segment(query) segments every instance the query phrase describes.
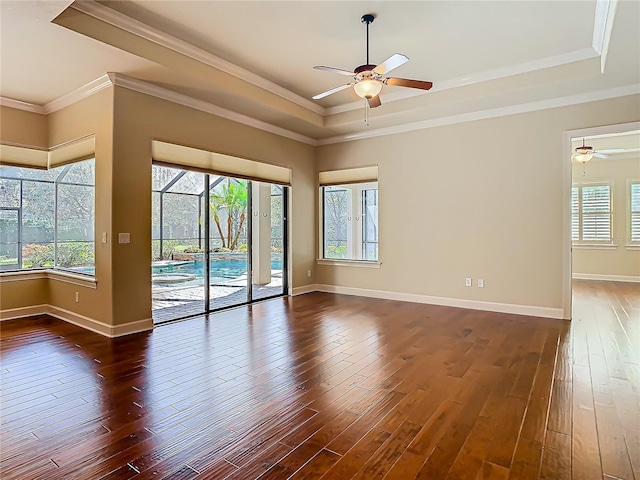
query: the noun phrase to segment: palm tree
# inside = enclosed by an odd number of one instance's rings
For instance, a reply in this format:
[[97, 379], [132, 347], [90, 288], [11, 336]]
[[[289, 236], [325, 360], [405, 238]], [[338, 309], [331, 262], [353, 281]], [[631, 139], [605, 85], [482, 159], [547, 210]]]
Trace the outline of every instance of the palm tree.
[[[247, 181], [236, 181], [232, 184], [230, 178], [227, 183], [222, 185], [221, 191], [212, 192], [210, 196], [210, 202], [212, 214], [222, 241], [222, 247], [231, 250], [235, 250], [246, 218], [246, 212], [248, 201]], [[224, 210], [227, 214], [226, 240], [220, 221], [219, 213]], [[237, 226], [235, 233], [233, 227], [235, 223]]]

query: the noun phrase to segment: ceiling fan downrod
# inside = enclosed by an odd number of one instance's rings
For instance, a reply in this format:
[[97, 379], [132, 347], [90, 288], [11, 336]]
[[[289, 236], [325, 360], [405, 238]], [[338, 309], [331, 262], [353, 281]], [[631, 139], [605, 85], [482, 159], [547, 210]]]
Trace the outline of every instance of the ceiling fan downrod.
[[366, 64], [369, 65], [369, 25], [374, 22], [375, 16], [372, 14], [366, 14], [361, 17], [361, 22], [366, 24]]

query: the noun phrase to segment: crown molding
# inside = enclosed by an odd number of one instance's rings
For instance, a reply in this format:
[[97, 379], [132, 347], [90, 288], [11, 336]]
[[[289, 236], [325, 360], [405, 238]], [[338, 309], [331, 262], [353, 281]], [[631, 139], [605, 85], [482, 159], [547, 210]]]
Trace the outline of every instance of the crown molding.
[[74, 1], [70, 8], [88, 15], [115, 27], [208, 65], [281, 97], [320, 115], [325, 115], [325, 108], [277, 84], [217, 56], [176, 37], [134, 19], [92, 0]]
[[176, 103], [221, 117], [249, 126], [310, 145], [315, 146], [317, 141], [312, 138], [224, 108], [153, 84], [117, 73], [107, 73], [75, 90], [44, 105], [39, 105], [20, 101], [0, 96], [0, 105], [45, 115], [55, 112], [80, 101], [106, 88], [115, 85]]
[[107, 73], [100, 77], [60, 97], [51, 101], [44, 105], [39, 105], [27, 102], [20, 101], [4, 97], [0, 97], [0, 105], [40, 114], [47, 115], [72, 105], [106, 88], [110, 87], [112, 83]]
[[25, 111], [40, 114], [46, 114], [45, 107], [40, 105], [35, 104], [21, 101], [5, 97], [0, 97], [0, 105], [3, 106]]
[[[595, 58], [599, 56], [598, 52], [592, 46], [563, 54], [490, 70], [470, 75], [434, 83], [434, 87], [428, 91], [424, 91], [412, 89], [403, 89], [394, 91], [388, 94], [382, 94], [381, 98], [385, 104], [395, 101], [461, 87], [477, 84], [541, 70]], [[343, 105], [326, 108], [326, 115], [332, 115], [362, 108], [361, 100]]]
[[[325, 108], [273, 82], [176, 37], [141, 22], [92, 0], [81, 0], [70, 4], [72, 8], [123, 30], [215, 68], [288, 100], [324, 117], [361, 108], [363, 102], [357, 101], [334, 107]], [[436, 83], [430, 92], [436, 92], [475, 84], [595, 58], [599, 56], [601, 60], [601, 69], [603, 73], [618, 0], [597, 0], [593, 27], [592, 46], [563, 54], [447, 80]], [[388, 103], [429, 93], [428, 92], [405, 89], [383, 95], [384, 102]]]
[[[80, 100], [108, 86], [115, 85], [169, 101], [281, 136], [313, 146], [320, 146], [377, 137], [460, 123], [578, 104], [636, 94], [640, 94], [640, 85], [635, 84], [603, 90], [539, 101], [438, 118], [356, 133], [336, 136], [318, 140], [223, 108], [205, 101], [196, 99], [153, 84], [116, 73], [108, 73], [67, 95], [42, 106], [0, 97], [0, 105], [33, 112], [46, 114], [57, 110], [50, 109], [52, 104], [62, 109], [74, 102], [68, 103], [60, 102], [62, 98]], [[600, 132], [594, 129], [594, 135]]]
[[[428, 92], [408, 89], [398, 90], [382, 96], [383, 103], [388, 103], [425, 94], [479, 83], [558, 66], [599, 57], [601, 61], [601, 73], [604, 73], [605, 66], [618, 0], [597, 0], [594, 21], [592, 40], [592, 46], [582, 49], [533, 61], [487, 71], [434, 83], [434, 87]], [[362, 108], [362, 103], [357, 101], [334, 107], [326, 107], [326, 116], [332, 115]]]
[[636, 94], [640, 94], [640, 84], [630, 85], [580, 94], [508, 106], [427, 120], [400, 125], [322, 139], [316, 142], [319, 146], [358, 140], [407, 132], [442, 126], [481, 120], [504, 116], [572, 105]]
[[108, 76], [113, 85], [125, 88], [188, 107], [208, 113], [236, 122], [281, 136], [310, 145], [315, 146], [318, 142], [312, 138], [268, 123], [224, 108], [202, 100], [196, 99], [184, 94], [118, 73], [109, 73]]
[[45, 114], [52, 113], [67, 107], [100, 91], [113, 85], [107, 73], [98, 78], [56, 99], [51, 101], [44, 105]]
[[601, 63], [601, 73], [604, 73], [608, 50], [618, 3], [618, 0], [597, 0], [594, 21], [594, 27], [592, 41], [593, 49], [600, 55]]

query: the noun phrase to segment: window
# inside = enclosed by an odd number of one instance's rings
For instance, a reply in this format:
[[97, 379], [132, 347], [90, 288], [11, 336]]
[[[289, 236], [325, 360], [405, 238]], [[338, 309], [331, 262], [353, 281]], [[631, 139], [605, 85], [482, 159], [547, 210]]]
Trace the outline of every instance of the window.
[[611, 196], [611, 187], [607, 184], [602, 184], [598, 185], [577, 185], [572, 187], [572, 198], [571, 202], [572, 214], [572, 241], [583, 243], [610, 243], [612, 240], [612, 219]]
[[629, 215], [630, 229], [630, 243], [640, 243], [640, 182], [635, 182], [630, 184], [630, 211]]
[[0, 166], [0, 270], [15, 270], [56, 267], [93, 275], [95, 267], [94, 256], [95, 180], [95, 161], [91, 159], [45, 170], [5, 166]]
[[378, 195], [377, 182], [349, 184], [325, 186], [321, 187], [323, 222], [323, 259], [340, 259], [378, 261]]

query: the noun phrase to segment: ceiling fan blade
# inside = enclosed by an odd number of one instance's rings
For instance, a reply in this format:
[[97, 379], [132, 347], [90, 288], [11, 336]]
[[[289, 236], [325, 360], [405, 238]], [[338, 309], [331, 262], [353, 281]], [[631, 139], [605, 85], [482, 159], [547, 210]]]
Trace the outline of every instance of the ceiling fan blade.
[[354, 84], [352, 83], [348, 84], [347, 84], [339, 86], [324, 92], [316, 95], [312, 97], [314, 100], [318, 100], [345, 89], [350, 87]]
[[373, 72], [380, 75], [384, 75], [394, 69], [402, 65], [410, 59], [404, 55], [396, 53], [383, 62], [381, 64], [374, 68]]
[[390, 77], [390, 78], [385, 79], [385, 83], [389, 85], [406, 87], [427, 90], [431, 89], [433, 85], [432, 82], [399, 78]]
[[602, 153], [597, 152], [592, 155], [597, 158], [605, 159], [609, 158], [609, 156]]
[[627, 152], [640, 151], [640, 149], [633, 149], [615, 148], [611, 148], [609, 149], [600, 149], [599, 148], [598, 153], [606, 155], [614, 154], [618, 154]]
[[345, 70], [327, 66], [315, 66], [312, 68], [316, 69], [340, 74], [352, 77], [356, 77], [354, 72], [350, 72]]
[[368, 104], [370, 108], [375, 108], [380, 106], [381, 105], [381, 101], [379, 95], [375, 95], [377, 96], [368, 99]]

